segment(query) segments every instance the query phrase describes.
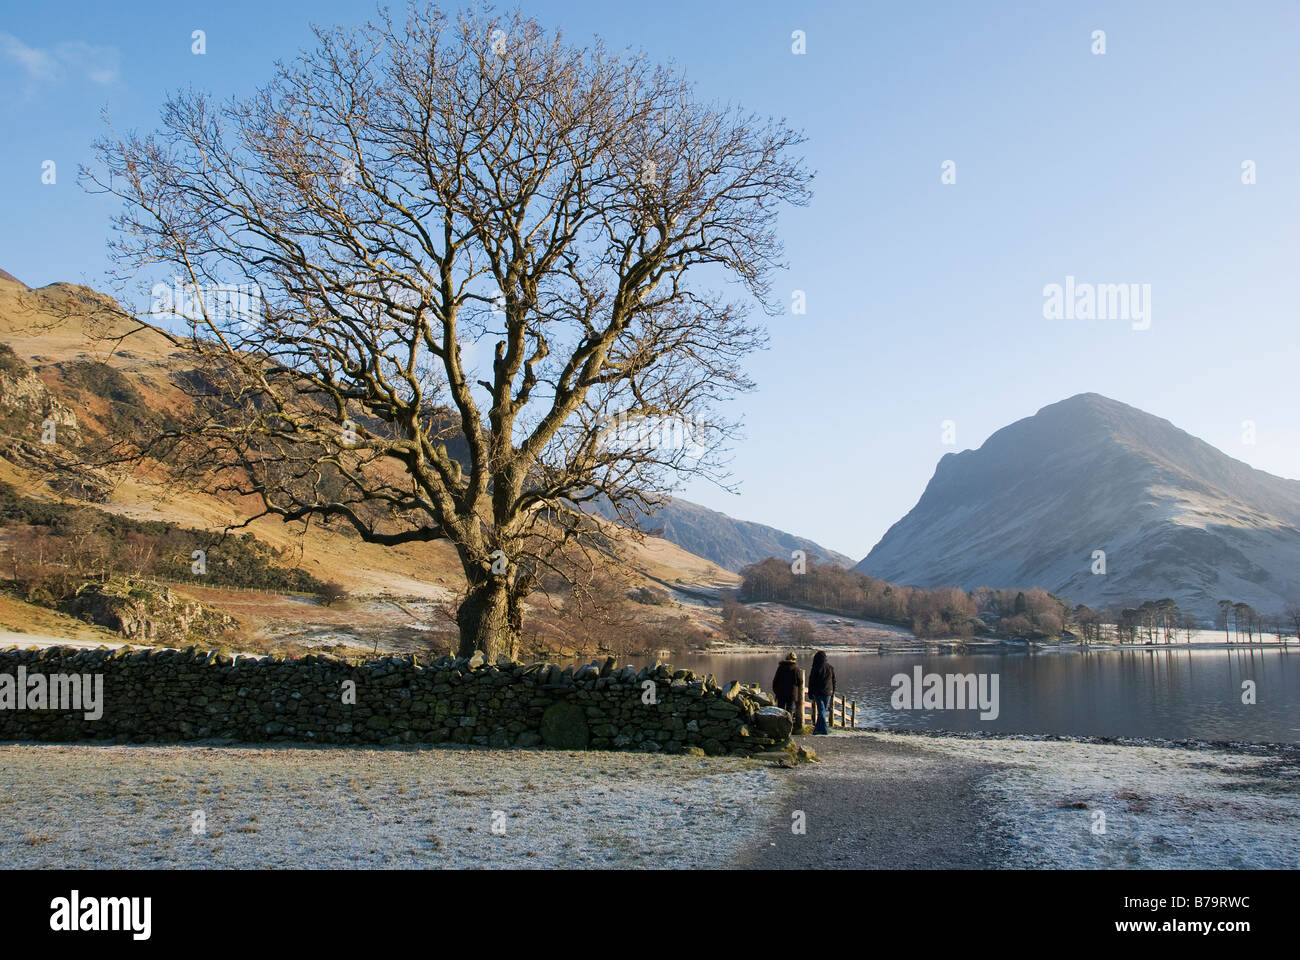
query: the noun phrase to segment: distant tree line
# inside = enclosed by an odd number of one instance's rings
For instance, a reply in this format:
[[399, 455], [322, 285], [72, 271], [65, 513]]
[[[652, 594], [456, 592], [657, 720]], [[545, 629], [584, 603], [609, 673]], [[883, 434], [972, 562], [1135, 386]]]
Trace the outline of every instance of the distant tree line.
[[956, 587], [930, 589], [898, 585], [833, 565], [809, 562], [803, 573], [795, 573], [790, 565], [773, 557], [742, 569], [741, 599], [747, 602], [776, 601], [857, 618], [875, 620], [907, 626], [919, 637], [966, 636], [979, 632], [1001, 636], [1057, 634], [1064, 627], [1069, 608], [1066, 603], [1043, 590], [999, 590], [983, 587], [969, 593]]
[[1288, 602], [1281, 613], [1266, 614], [1256, 610], [1248, 603], [1222, 599], [1217, 602], [1218, 609], [1217, 627], [1225, 632], [1225, 642], [1230, 642], [1230, 628], [1239, 643], [1244, 633], [1246, 642], [1257, 642], [1256, 638], [1262, 639], [1267, 634], [1274, 634], [1279, 642], [1284, 642], [1288, 634], [1300, 637], [1300, 603]]
[[[743, 568], [739, 599], [745, 602], [772, 601], [857, 618], [907, 625], [919, 637], [986, 635], [1007, 638], [1056, 636], [1073, 627], [1084, 642], [1170, 643], [1189, 639], [1203, 624], [1195, 614], [1181, 610], [1174, 599], [1165, 598], [1098, 610], [1083, 604], [1075, 606], [1039, 587], [1027, 590], [981, 587], [969, 592], [956, 588], [930, 589], [902, 586], [829, 564], [808, 563], [805, 572], [796, 573], [789, 564], [773, 557]], [[1220, 600], [1218, 626], [1225, 634], [1225, 641], [1255, 641], [1272, 633], [1283, 643], [1288, 635], [1300, 636], [1300, 603], [1288, 603], [1281, 614], [1263, 615], [1248, 603]], [[746, 611], [742, 604], [723, 600], [723, 633], [761, 640], [775, 639], [757, 611]]]
[[1016, 638], [1035, 638], [1059, 635], [1066, 627], [1069, 620], [1070, 607], [1065, 601], [1040, 588], [1026, 590], [979, 587], [970, 594], [978, 609], [977, 628], [982, 632], [1001, 637]]
[[[1086, 642], [1109, 641], [1152, 644], [1176, 642], [1180, 631], [1185, 641], [1191, 641], [1193, 633], [1205, 625], [1197, 615], [1181, 610], [1172, 598], [1165, 598], [1106, 610], [1095, 610], [1081, 603], [1074, 609], [1072, 617]], [[1300, 604], [1288, 603], [1282, 614], [1266, 615], [1255, 610], [1249, 603], [1219, 600], [1216, 626], [1224, 632], [1224, 642], [1240, 641], [1257, 642], [1270, 633], [1281, 642], [1300, 633]]]
[[1176, 641], [1178, 632], [1182, 630], [1189, 641], [1192, 632], [1200, 627], [1199, 621], [1194, 615], [1180, 611], [1176, 602], [1169, 597], [1158, 600], [1144, 602], [1137, 606], [1097, 611], [1083, 603], [1075, 607], [1071, 619], [1078, 628], [1084, 642], [1100, 642], [1107, 639], [1122, 642], [1168, 643]]

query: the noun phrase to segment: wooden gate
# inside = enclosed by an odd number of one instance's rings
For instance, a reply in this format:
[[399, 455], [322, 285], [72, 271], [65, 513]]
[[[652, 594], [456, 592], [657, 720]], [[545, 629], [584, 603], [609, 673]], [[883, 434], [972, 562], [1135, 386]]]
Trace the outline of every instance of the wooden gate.
[[[837, 694], [832, 696], [828, 720], [831, 728], [837, 726], [847, 729], [856, 727], [856, 701], [851, 701], [842, 695]], [[795, 718], [795, 732], [809, 732], [815, 723], [815, 705], [807, 694], [806, 675], [804, 670], [800, 669], [796, 695], [801, 704], [800, 715]], [[801, 731], [801, 726], [807, 729]]]

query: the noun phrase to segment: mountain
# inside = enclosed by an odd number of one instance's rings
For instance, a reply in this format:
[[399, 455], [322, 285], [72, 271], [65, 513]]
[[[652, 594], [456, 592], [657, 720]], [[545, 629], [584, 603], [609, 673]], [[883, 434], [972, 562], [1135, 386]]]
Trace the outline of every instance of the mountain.
[[[1055, 403], [994, 433], [979, 449], [944, 455], [917, 505], [891, 528], [856, 569], [875, 577], [924, 587], [1042, 587], [1076, 603], [1108, 607], [1171, 597], [1184, 609], [1207, 619], [1216, 615], [1218, 599], [1246, 602], [1264, 613], [1279, 613], [1286, 602], [1300, 602], [1300, 483], [1254, 469], [1156, 416], [1089, 392]], [[1105, 551], [1105, 573], [1094, 573], [1094, 551]]]
[[[793, 551], [802, 550], [819, 560], [845, 567], [852, 566], [852, 559], [809, 540], [763, 524], [733, 518], [725, 514], [682, 499], [669, 498], [651, 515], [642, 515], [636, 519], [636, 526], [676, 545], [693, 554], [706, 558], [726, 570], [737, 572], [747, 565], [771, 557], [789, 560]], [[613, 512], [606, 506], [599, 510], [605, 517], [612, 518]]]

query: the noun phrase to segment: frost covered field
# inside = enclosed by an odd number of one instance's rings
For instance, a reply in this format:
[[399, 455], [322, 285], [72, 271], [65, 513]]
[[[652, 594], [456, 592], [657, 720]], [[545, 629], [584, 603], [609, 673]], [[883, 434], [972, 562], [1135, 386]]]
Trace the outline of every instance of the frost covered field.
[[1254, 754], [1209, 750], [1012, 739], [978, 740], [947, 737], [922, 740], [927, 749], [954, 757], [1005, 764], [1005, 768], [981, 780], [980, 789], [991, 799], [999, 823], [1011, 838], [1007, 867], [1207, 869], [1300, 868], [1300, 762], [1296, 755]]
[[615, 867], [633, 864], [667, 868], [725, 865], [729, 850], [748, 843], [762, 799], [780, 797], [783, 788], [763, 761], [605, 752], [505, 751], [447, 748], [386, 750], [173, 746], [6, 745], [0, 747], [0, 863], [17, 868], [234, 868]]
[[[934, 867], [937, 855], [962, 868], [1300, 868], [1300, 751], [1291, 748], [1209, 749], [841, 731], [831, 737], [799, 738], [822, 754], [821, 762], [783, 769], [774, 757], [750, 759], [532, 750], [187, 746], [0, 745], [0, 863], [17, 868], [275, 868], [578, 867], [718, 868], [755, 866]], [[807, 833], [791, 837], [792, 811], [807, 811]]]

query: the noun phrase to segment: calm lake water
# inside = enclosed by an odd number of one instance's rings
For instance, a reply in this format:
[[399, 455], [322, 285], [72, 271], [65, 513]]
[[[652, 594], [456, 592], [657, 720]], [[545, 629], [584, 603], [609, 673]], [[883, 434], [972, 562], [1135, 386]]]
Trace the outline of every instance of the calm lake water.
[[[1276, 650], [1179, 650], [1011, 653], [925, 656], [831, 653], [840, 692], [858, 702], [857, 725], [894, 729], [954, 730], [1008, 733], [1139, 737], [1300, 743], [1300, 655]], [[891, 707], [891, 677], [902, 672], [911, 675], [918, 664], [927, 673], [998, 674], [999, 717], [980, 721], [978, 710], [897, 710]], [[735, 680], [759, 684], [768, 691], [780, 654], [685, 656], [672, 665], [712, 675], [720, 682]], [[1255, 681], [1256, 704], [1242, 704], [1242, 683]], [[800, 667], [811, 666], [811, 653], [799, 652]]]

